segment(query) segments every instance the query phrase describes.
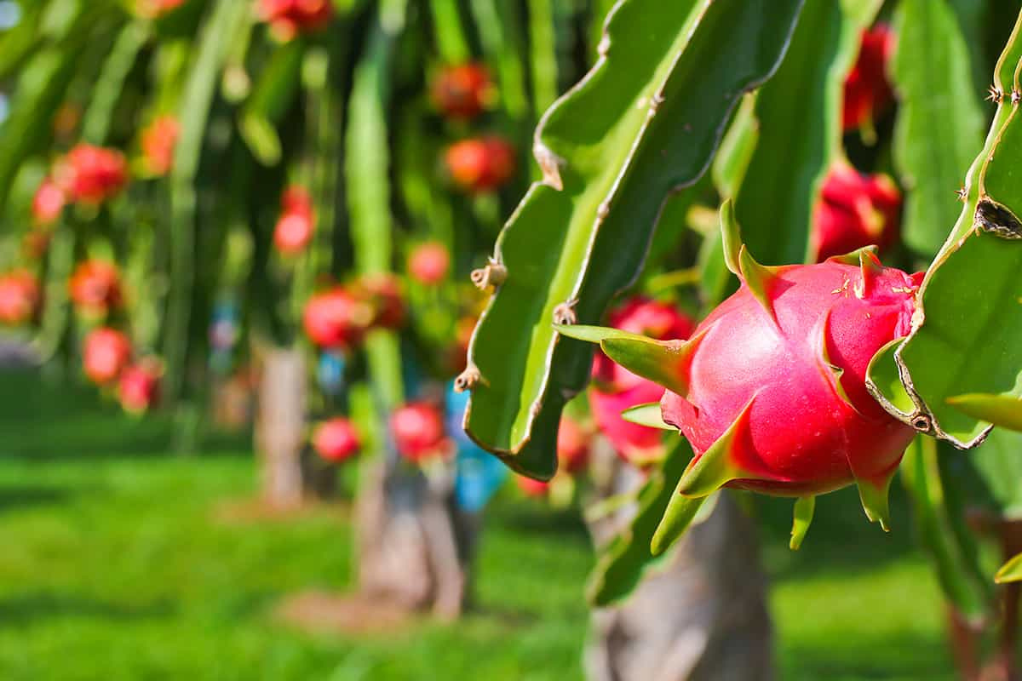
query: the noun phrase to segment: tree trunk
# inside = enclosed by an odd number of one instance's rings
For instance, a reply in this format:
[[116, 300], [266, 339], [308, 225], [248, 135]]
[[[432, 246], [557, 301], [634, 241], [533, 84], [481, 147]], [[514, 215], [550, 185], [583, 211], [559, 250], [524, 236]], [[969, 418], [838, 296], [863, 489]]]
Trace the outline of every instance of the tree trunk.
[[469, 552], [473, 533], [454, 504], [450, 479], [429, 478], [420, 471], [397, 467], [390, 469], [383, 460], [371, 463], [361, 483], [357, 503], [357, 541], [360, 589], [369, 596], [389, 600], [411, 610], [429, 610], [442, 619], [454, 619], [461, 613], [466, 593]]
[[257, 445], [261, 459], [262, 495], [265, 503], [274, 508], [285, 509], [301, 505], [303, 498], [303, 482], [301, 458], [305, 440], [305, 424], [306, 408], [305, 401], [306, 379], [302, 352], [294, 348], [268, 348], [261, 355], [262, 368], [259, 385], [259, 401], [256, 427]]
[[[668, 562], [649, 572], [630, 596], [617, 607], [593, 610], [591, 641], [584, 657], [588, 676], [593, 681], [764, 681], [773, 678], [772, 629], [766, 606], [766, 580], [759, 568], [757, 535], [751, 522], [727, 494], [722, 494], [707, 520], [691, 528], [672, 550]], [[639, 472], [617, 461], [611, 464], [611, 482], [604, 496], [628, 490], [641, 482]], [[590, 529], [598, 546], [606, 542], [629, 519], [630, 509], [616, 516], [593, 524]]]

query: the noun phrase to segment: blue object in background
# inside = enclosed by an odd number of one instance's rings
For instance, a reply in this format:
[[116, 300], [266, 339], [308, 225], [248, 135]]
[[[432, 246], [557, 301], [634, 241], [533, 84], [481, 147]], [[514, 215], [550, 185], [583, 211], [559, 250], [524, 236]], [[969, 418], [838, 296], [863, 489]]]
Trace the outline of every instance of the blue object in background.
[[344, 387], [344, 380], [345, 360], [343, 355], [338, 352], [325, 351], [320, 354], [317, 367], [317, 381], [322, 392], [331, 395], [337, 395], [341, 393]]
[[469, 398], [468, 393], [459, 393], [454, 391], [453, 382], [447, 386], [446, 407], [446, 428], [456, 445], [456, 465], [455, 496], [456, 504], [461, 510], [476, 513], [484, 507], [503, 484], [508, 474], [508, 469], [498, 458], [481, 449], [464, 432], [462, 426], [463, 415]]

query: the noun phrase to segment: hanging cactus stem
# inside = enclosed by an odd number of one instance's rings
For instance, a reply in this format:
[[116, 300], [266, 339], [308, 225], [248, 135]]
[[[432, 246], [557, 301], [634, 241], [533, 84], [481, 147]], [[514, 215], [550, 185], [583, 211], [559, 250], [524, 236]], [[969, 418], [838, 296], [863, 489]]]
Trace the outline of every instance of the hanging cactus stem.
[[813, 517], [815, 506], [815, 496], [811, 496], [799, 497], [796, 501], [794, 507], [793, 522], [790, 541], [789, 548], [794, 551], [799, 549], [810, 527]]

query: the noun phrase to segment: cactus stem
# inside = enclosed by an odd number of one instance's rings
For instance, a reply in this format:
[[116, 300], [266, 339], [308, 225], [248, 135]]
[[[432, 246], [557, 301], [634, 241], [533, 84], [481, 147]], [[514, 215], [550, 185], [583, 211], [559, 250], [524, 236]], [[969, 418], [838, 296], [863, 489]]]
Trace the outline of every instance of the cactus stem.
[[811, 496], [801, 497], [797, 499], [794, 506], [793, 523], [791, 531], [791, 538], [789, 544], [790, 549], [795, 551], [799, 549], [808, 531], [812, 521], [815, 507], [815, 496]]

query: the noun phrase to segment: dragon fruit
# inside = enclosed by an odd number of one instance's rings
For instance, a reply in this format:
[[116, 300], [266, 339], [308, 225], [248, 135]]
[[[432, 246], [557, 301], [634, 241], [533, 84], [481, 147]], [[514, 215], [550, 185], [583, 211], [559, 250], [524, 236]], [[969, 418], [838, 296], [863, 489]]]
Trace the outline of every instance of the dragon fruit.
[[[639, 467], [645, 467], [663, 455], [662, 435], [658, 430], [624, 420], [621, 415], [623, 411], [641, 404], [657, 401], [665, 390], [656, 383], [643, 378], [616, 364], [603, 353], [596, 353], [592, 373], [592, 387], [588, 394], [589, 404], [599, 429], [610, 441], [621, 458]], [[693, 329], [693, 321], [670, 305], [638, 296], [628, 300], [609, 314], [609, 322], [612, 327], [632, 333], [640, 334], [661, 340], [688, 338]]]
[[420, 463], [427, 459], [447, 454], [451, 448], [451, 442], [446, 435], [443, 416], [437, 407], [427, 402], [410, 402], [395, 410], [390, 419], [391, 433], [397, 450], [401, 456], [414, 463]]
[[818, 264], [766, 267], [756, 262], [741, 243], [728, 202], [723, 208], [724, 241], [728, 267], [742, 279], [741, 289], [722, 303], [698, 326], [689, 341], [660, 341], [615, 330], [576, 326], [560, 327], [563, 334], [600, 343], [605, 353], [631, 370], [667, 388], [660, 401], [662, 420], [687, 438], [696, 454], [679, 481], [678, 491], [688, 498], [703, 498], [723, 486], [798, 498], [792, 546], [797, 548], [810, 521], [814, 496], [856, 483], [869, 520], [888, 528], [888, 486], [915, 431], [887, 414], [866, 390], [865, 377], [870, 361], [883, 346], [910, 333], [921, 276], [882, 266], [871, 247]]
[[901, 192], [887, 175], [864, 175], [844, 162], [831, 169], [822, 188], [821, 199], [815, 208], [811, 241], [816, 262], [870, 245], [876, 245], [882, 253], [898, 239]]
[[55, 222], [61, 215], [67, 199], [65, 192], [53, 179], [47, 177], [39, 185], [33, 197], [32, 206], [32, 212], [35, 223], [41, 226], [46, 226]]
[[303, 187], [295, 185], [287, 188], [281, 197], [281, 214], [275, 226], [273, 238], [275, 246], [280, 253], [287, 256], [299, 254], [307, 246], [313, 235], [315, 216], [310, 195]]
[[342, 462], [357, 454], [361, 446], [359, 435], [354, 425], [349, 419], [342, 417], [334, 417], [318, 425], [314, 431], [312, 438], [313, 447], [320, 457], [329, 462]]
[[122, 296], [119, 270], [114, 263], [104, 260], [95, 259], [82, 262], [76, 268], [69, 282], [69, 290], [72, 301], [79, 311], [90, 316], [103, 316], [113, 309], [120, 307], [122, 303]]
[[441, 70], [431, 83], [431, 98], [435, 107], [447, 117], [455, 119], [469, 119], [475, 117], [484, 111], [494, 98], [495, 89], [487, 69], [477, 63], [468, 63], [447, 67]]
[[532, 498], [539, 498], [548, 496], [550, 488], [550, 483], [538, 480], [521, 475], [515, 475], [515, 481], [517, 486], [524, 496]]
[[333, 20], [334, 8], [331, 0], [261, 0], [258, 10], [260, 17], [269, 24], [273, 37], [282, 42], [287, 42], [298, 35], [322, 30]]
[[556, 446], [559, 470], [571, 475], [580, 472], [588, 465], [589, 457], [590, 433], [577, 421], [571, 417], [563, 416], [560, 422]]
[[58, 186], [74, 201], [90, 205], [97, 205], [118, 195], [128, 182], [128, 166], [124, 155], [116, 149], [100, 147], [83, 143], [73, 147], [63, 159], [55, 165], [54, 178]]
[[133, 414], [140, 414], [146, 412], [156, 404], [159, 398], [160, 379], [163, 373], [163, 366], [156, 358], [149, 357], [131, 364], [123, 369], [118, 380], [118, 398], [124, 410]]
[[149, 172], [156, 176], [164, 176], [172, 169], [175, 149], [180, 131], [180, 126], [177, 119], [171, 115], [162, 115], [153, 120], [141, 133], [140, 144], [144, 162]]
[[478, 193], [494, 190], [508, 182], [513, 175], [516, 167], [515, 150], [509, 142], [499, 137], [489, 136], [487, 137], [463, 140], [451, 145], [445, 153], [445, 162], [449, 173], [454, 183], [461, 188], [471, 193]]
[[130, 341], [124, 333], [111, 328], [101, 327], [93, 330], [85, 337], [83, 347], [83, 365], [86, 376], [93, 382], [99, 385], [103, 385], [114, 381], [128, 364], [131, 358], [132, 350]]
[[374, 313], [370, 305], [343, 288], [336, 287], [315, 294], [306, 302], [303, 318], [304, 328], [310, 340], [320, 347], [336, 349], [349, 349], [360, 342], [374, 319]]
[[410, 251], [407, 261], [407, 270], [410, 277], [417, 282], [427, 286], [433, 286], [442, 283], [447, 275], [450, 265], [450, 257], [447, 247], [438, 242], [427, 242], [418, 245]]
[[842, 122], [844, 131], [862, 129], [872, 124], [876, 116], [884, 111], [893, 101], [893, 93], [886, 74], [887, 64], [893, 52], [895, 40], [892, 30], [883, 23], [862, 33], [860, 49], [856, 62], [847, 76], [844, 85], [843, 114]]

